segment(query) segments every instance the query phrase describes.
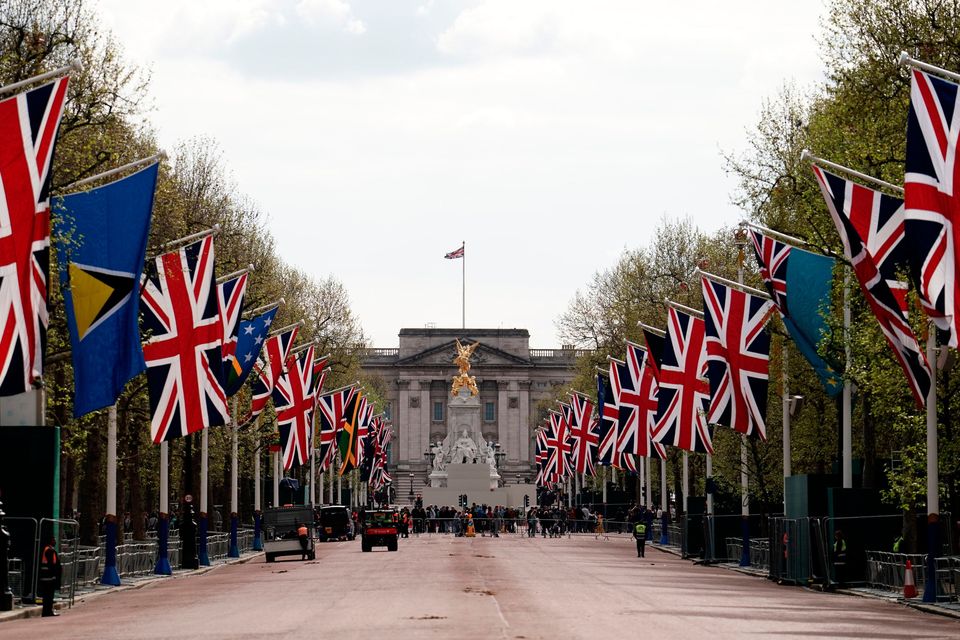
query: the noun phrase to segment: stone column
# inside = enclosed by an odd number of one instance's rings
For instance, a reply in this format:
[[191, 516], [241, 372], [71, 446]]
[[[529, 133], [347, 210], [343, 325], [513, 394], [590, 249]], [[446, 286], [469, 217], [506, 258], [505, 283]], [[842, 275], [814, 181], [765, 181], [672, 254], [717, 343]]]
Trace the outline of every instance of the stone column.
[[431, 380], [422, 380], [420, 384], [420, 425], [415, 442], [414, 448], [411, 452], [409, 460], [413, 462], [418, 462], [422, 460], [423, 453], [429, 445], [430, 435], [432, 424], [432, 413], [433, 409], [430, 396]]
[[498, 388], [497, 407], [497, 426], [498, 440], [504, 448], [508, 456], [508, 460], [513, 461], [519, 460], [519, 445], [518, 440], [515, 444], [517, 430], [510, 429], [509, 412], [509, 392], [510, 382], [505, 380], [499, 380], [497, 383]]
[[410, 423], [409, 380], [397, 379], [397, 385], [399, 390], [397, 406], [395, 408], [395, 414], [394, 418], [396, 430], [396, 441], [399, 448], [398, 456], [398, 460], [405, 460], [409, 459], [407, 442], [407, 434]]
[[522, 461], [530, 462], [530, 394], [531, 380], [523, 380], [519, 382], [519, 398], [520, 426], [518, 433], [520, 437], [520, 457]]

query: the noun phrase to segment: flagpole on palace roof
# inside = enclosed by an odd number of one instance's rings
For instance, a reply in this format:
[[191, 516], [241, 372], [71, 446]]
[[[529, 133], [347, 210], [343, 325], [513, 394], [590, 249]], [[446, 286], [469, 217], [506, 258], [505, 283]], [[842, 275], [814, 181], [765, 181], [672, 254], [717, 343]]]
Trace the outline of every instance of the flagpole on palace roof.
[[465, 329], [465, 240], [463, 240], [461, 249], [462, 255], [462, 329]]

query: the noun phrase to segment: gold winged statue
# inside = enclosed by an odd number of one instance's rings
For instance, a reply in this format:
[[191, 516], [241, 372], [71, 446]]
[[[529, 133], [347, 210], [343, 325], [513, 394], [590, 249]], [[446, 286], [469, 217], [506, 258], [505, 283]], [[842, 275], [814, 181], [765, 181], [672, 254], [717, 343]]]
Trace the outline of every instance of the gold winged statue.
[[475, 377], [467, 374], [471, 367], [469, 360], [476, 349], [479, 345], [479, 342], [466, 346], [462, 345], [457, 338], [456, 345], [458, 354], [453, 362], [459, 367], [459, 374], [453, 378], [451, 392], [453, 396], [457, 395], [461, 388], [465, 387], [469, 389], [472, 396], [478, 395]]

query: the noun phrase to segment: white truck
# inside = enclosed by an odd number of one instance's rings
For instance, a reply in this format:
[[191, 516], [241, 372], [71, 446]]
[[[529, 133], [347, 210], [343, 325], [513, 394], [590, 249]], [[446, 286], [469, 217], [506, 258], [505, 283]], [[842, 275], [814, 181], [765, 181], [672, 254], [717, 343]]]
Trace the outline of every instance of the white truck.
[[[273, 562], [279, 556], [291, 555], [305, 557], [311, 560], [315, 559], [315, 548], [314, 543], [315, 531], [313, 510], [308, 506], [287, 506], [264, 510], [263, 521], [264, 532], [263, 545], [266, 562]], [[307, 527], [306, 548], [301, 540], [297, 530], [302, 526]]]

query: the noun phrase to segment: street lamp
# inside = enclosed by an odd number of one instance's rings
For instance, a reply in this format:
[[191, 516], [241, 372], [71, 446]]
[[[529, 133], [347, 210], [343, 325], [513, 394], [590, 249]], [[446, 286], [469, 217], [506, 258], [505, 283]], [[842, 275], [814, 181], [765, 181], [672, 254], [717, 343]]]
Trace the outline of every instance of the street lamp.
[[410, 484], [409, 495], [411, 503], [414, 497], [414, 480], [415, 474], [412, 472], [410, 472], [409, 475]]

